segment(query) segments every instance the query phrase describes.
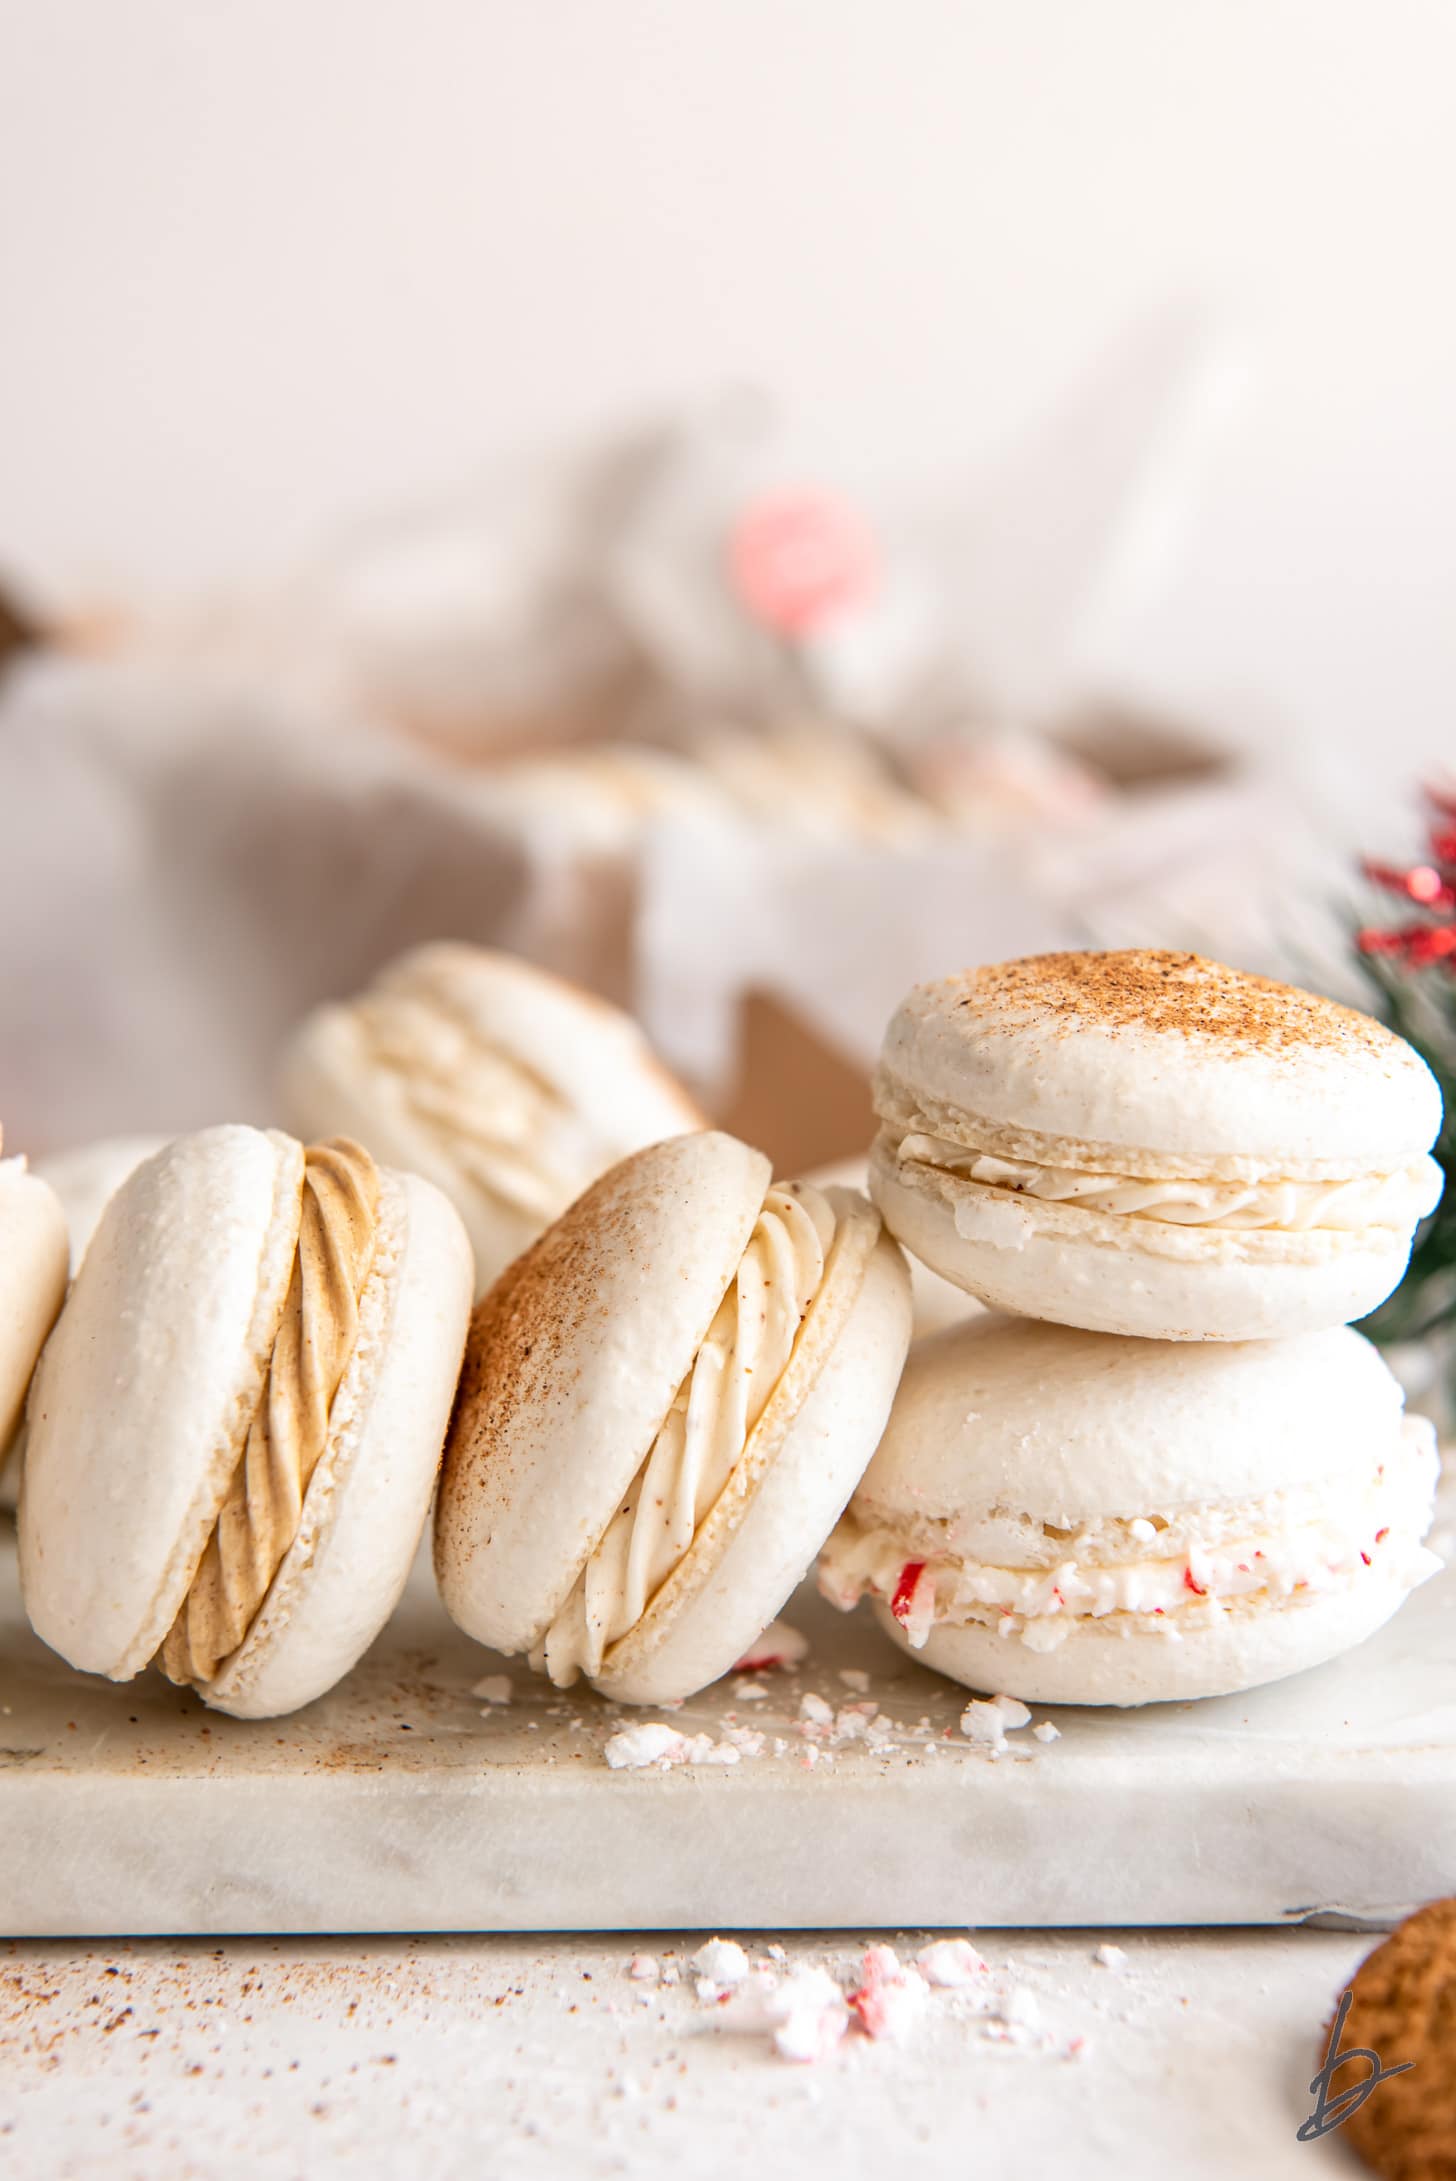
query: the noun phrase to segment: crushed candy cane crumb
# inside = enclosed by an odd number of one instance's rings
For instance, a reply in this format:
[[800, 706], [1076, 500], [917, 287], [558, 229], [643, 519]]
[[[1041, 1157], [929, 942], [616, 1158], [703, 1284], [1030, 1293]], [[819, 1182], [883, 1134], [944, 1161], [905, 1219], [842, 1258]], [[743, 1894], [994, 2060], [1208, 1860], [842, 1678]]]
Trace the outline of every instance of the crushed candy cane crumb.
[[884, 2039], [898, 2043], [908, 2042], [919, 2023], [929, 2000], [929, 1988], [923, 1975], [916, 1968], [903, 1968], [894, 1949], [885, 1943], [870, 1946], [864, 1953], [861, 1984], [849, 1996], [847, 2002], [865, 2033], [874, 2040]]
[[698, 1949], [691, 1959], [693, 1967], [701, 1977], [724, 1989], [730, 1989], [742, 1983], [749, 1973], [750, 1966], [747, 1954], [738, 1942], [715, 1937]]
[[681, 1765], [712, 1764], [737, 1764], [741, 1753], [731, 1742], [715, 1742], [706, 1734], [687, 1736], [661, 1721], [649, 1721], [617, 1731], [605, 1743], [604, 1758], [611, 1769], [671, 1768]]
[[504, 1673], [484, 1677], [472, 1686], [470, 1694], [483, 1699], [488, 1706], [506, 1706], [512, 1702], [513, 1687], [510, 1677]]
[[930, 1986], [946, 1989], [962, 1989], [975, 1986], [990, 1973], [986, 1961], [968, 1941], [963, 1939], [943, 1939], [930, 1943], [915, 1956], [915, 1964]]

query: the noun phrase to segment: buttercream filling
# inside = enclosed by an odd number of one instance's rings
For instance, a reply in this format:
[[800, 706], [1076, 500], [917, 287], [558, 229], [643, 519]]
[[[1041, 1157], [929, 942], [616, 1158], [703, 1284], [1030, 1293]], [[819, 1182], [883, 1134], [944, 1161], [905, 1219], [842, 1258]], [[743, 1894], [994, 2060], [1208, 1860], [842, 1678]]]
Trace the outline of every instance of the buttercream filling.
[[374, 1257], [379, 1215], [379, 1175], [371, 1156], [356, 1143], [341, 1138], [306, 1150], [298, 1240], [292, 1272], [259, 1404], [226, 1497], [188, 1592], [161, 1649], [160, 1664], [177, 1684], [209, 1684], [244, 1640], [299, 1529], [307, 1488], [327, 1444], [331, 1408], [358, 1336], [359, 1301]]
[[792, 1355], [798, 1332], [821, 1287], [837, 1222], [826, 1197], [806, 1184], [770, 1187], [736, 1274], [632, 1484], [529, 1663], [562, 1688], [600, 1669], [605, 1651], [635, 1626], [684, 1557], [722, 1492]]
[[1440, 1190], [1440, 1171], [1429, 1157], [1394, 1172], [1328, 1182], [1275, 1178], [1253, 1181], [1203, 1181], [1180, 1177], [1138, 1177], [1016, 1159], [925, 1133], [909, 1132], [894, 1147], [898, 1164], [914, 1163], [989, 1188], [1092, 1211], [1190, 1226], [1291, 1231], [1385, 1228], [1406, 1232], [1432, 1208]]
[[[1248, 1502], [1226, 1502], [1057, 1529], [999, 1509], [962, 1522], [876, 1520], [872, 1512], [852, 1504], [821, 1554], [818, 1583], [826, 1598], [847, 1611], [865, 1594], [888, 1606], [913, 1648], [921, 1647], [934, 1627], [983, 1623], [1039, 1652], [1057, 1648], [1081, 1627], [1119, 1615], [1128, 1631], [1176, 1638], [1190, 1628], [1247, 1605], [1293, 1604], [1379, 1575], [1412, 1589], [1442, 1565], [1420, 1542], [1431, 1520], [1437, 1468], [1434, 1431], [1426, 1419], [1408, 1418], [1392, 1456], [1367, 1474], [1293, 1488]], [[1018, 1557], [998, 1556], [1010, 1544]]]
[[595, 1179], [603, 1164], [603, 1147], [580, 1110], [517, 1056], [491, 1043], [440, 1005], [405, 994], [382, 992], [365, 995], [348, 1010], [369, 1062], [414, 1124], [432, 1137], [443, 1156], [479, 1188], [539, 1228], [548, 1224]]

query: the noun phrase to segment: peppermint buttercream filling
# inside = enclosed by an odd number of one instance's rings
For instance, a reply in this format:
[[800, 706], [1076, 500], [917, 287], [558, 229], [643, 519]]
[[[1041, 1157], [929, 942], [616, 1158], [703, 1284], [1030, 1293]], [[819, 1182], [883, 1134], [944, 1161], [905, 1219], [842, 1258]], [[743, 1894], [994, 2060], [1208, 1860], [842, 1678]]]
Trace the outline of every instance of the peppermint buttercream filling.
[[562, 1688], [600, 1669], [606, 1651], [635, 1627], [684, 1558], [733, 1473], [794, 1351], [800, 1329], [822, 1286], [837, 1221], [827, 1198], [807, 1184], [770, 1187], [737, 1270], [634, 1480], [543, 1638], [530, 1655], [530, 1664]]
[[368, 1152], [352, 1140], [338, 1139], [306, 1150], [298, 1238], [292, 1272], [263, 1387], [228, 1493], [186, 1595], [162, 1647], [159, 1663], [176, 1684], [208, 1685], [243, 1642], [300, 1527], [307, 1489], [328, 1443], [330, 1413], [357, 1339], [360, 1299], [376, 1253], [380, 1189], [378, 1170]]
[[1406, 1418], [1392, 1456], [1366, 1474], [1285, 1489], [1256, 1500], [1218, 1503], [1059, 1528], [1001, 1509], [958, 1521], [896, 1520], [853, 1502], [820, 1555], [819, 1586], [830, 1601], [847, 1611], [865, 1594], [888, 1607], [914, 1649], [937, 1627], [987, 1623], [1038, 1652], [1057, 1648], [1083, 1626], [1117, 1617], [1125, 1631], [1173, 1638], [1226, 1612], [1257, 1605], [1289, 1605], [1366, 1580], [1373, 1571], [1412, 1589], [1442, 1564], [1420, 1544], [1431, 1520], [1437, 1469], [1434, 1430], [1424, 1418]]

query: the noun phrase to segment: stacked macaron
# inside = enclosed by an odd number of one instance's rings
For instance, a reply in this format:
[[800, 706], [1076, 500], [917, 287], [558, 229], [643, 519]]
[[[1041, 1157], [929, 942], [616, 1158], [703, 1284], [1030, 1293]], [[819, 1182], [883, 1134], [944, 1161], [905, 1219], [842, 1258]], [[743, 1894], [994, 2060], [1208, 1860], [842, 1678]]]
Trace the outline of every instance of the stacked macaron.
[[880, 1447], [821, 1560], [821, 1586], [845, 1607], [867, 1593], [893, 1639], [969, 1685], [1054, 1701], [1113, 1704], [1232, 1691], [1320, 1662], [1368, 1636], [1439, 1563], [1421, 1546], [1431, 1515], [1437, 1464], [1430, 1425], [1403, 1417], [1400, 1390], [1370, 1345], [1345, 1325], [1381, 1302], [1402, 1276], [1416, 1225], [1439, 1197], [1440, 1093], [1417, 1053], [1377, 1023], [1329, 1001], [1188, 955], [1138, 951], [1030, 957], [916, 988], [891, 1020], [876, 1077], [871, 1193], [901, 1244], [996, 1311], [916, 1347]]

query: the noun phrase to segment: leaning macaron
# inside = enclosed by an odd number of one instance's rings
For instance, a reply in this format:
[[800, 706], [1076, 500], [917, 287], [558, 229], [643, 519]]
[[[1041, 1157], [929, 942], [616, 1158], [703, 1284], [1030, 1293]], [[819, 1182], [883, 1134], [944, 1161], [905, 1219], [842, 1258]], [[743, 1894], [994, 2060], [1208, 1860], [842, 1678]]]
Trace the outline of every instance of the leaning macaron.
[[[31, 1178], [52, 1192], [63, 1216], [62, 1242], [69, 1236], [69, 1265], [72, 1272], [81, 1260], [105, 1205], [118, 1186], [142, 1160], [161, 1148], [166, 1139], [159, 1136], [132, 1136], [108, 1139], [31, 1161]], [[0, 1413], [0, 1507], [15, 1508], [26, 1436], [22, 1421], [7, 1440]], [[56, 1222], [48, 1208], [42, 1216], [53, 1301], [30, 1356], [32, 1363], [59, 1307], [65, 1284], [64, 1267], [59, 1291], [53, 1288], [53, 1268], [56, 1257]], [[0, 1230], [0, 1282], [5, 1278], [6, 1262], [4, 1233]], [[16, 1277], [16, 1266], [10, 1265], [11, 1278]], [[6, 1407], [0, 1397], [0, 1412]]]
[[60, 1308], [65, 1291], [68, 1257], [66, 1218], [55, 1193], [18, 1157], [0, 1160], [0, 1468], [4, 1465], [22, 1418], [27, 1391], [38, 1356]]
[[25, 1604], [38, 1635], [78, 1668], [126, 1681], [154, 1660], [216, 1708], [249, 1718], [290, 1712], [325, 1692], [354, 1664], [394, 1608], [426, 1521], [468, 1321], [473, 1272], [459, 1215], [431, 1184], [384, 1169], [347, 1140], [306, 1148], [284, 1134], [231, 1125], [180, 1138], [138, 1168], [107, 1205], [35, 1376], [20, 1511], [20, 1565]]
[[285, 1050], [281, 1081], [284, 1116], [302, 1137], [350, 1134], [382, 1159], [429, 1178], [452, 1199], [465, 1222], [476, 1258], [478, 1294], [602, 1172], [638, 1147], [703, 1126], [703, 1115], [658, 1062], [631, 1018], [597, 998], [516, 958], [460, 943], [437, 943], [410, 952], [387, 966], [363, 994], [309, 1014]]
[[820, 1588], [845, 1609], [867, 1594], [885, 1631], [914, 1657], [973, 1688], [1044, 1702], [1123, 1705], [1235, 1692], [1318, 1665], [1369, 1637], [1440, 1564], [1421, 1544], [1431, 1518], [1437, 1463], [1431, 1423], [1402, 1415], [1402, 1391], [1371, 1345], [1349, 1328], [1277, 1342], [1191, 1346], [1110, 1336], [992, 1316], [916, 1343], [879, 1450], [820, 1560]]
[[880, 1130], [871, 1160], [871, 1191], [896, 1237], [935, 1270], [996, 1308], [1098, 1330], [1167, 1339], [1262, 1339], [1342, 1324], [1371, 1312], [1401, 1280], [1417, 1224], [1437, 1203], [1443, 1178], [1429, 1151], [1441, 1125], [1441, 1096], [1430, 1070], [1410, 1046], [1367, 1016], [1307, 993], [1186, 954], [1139, 950], [1045, 955], [970, 971], [913, 989], [890, 1022], [874, 1083]]
[[568, 1685], [582, 1674], [610, 1698], [649, 1704], [688, 1695], [728, 1671], [775, 1617], [845, 1505], [883, 1427], [909, 1342], [910, 1302], [905, 1262], [867, 1199], [852, 1191], [773, 1183], [768, 1159], [725, 1133], [705, 1132], [659, 1144], [626, 1160], [601, 1179], [516, 1263], [476, 1310], [444, 1463], [435, 1526], [435, 1566], [446, 1608], [469, 1634]]

